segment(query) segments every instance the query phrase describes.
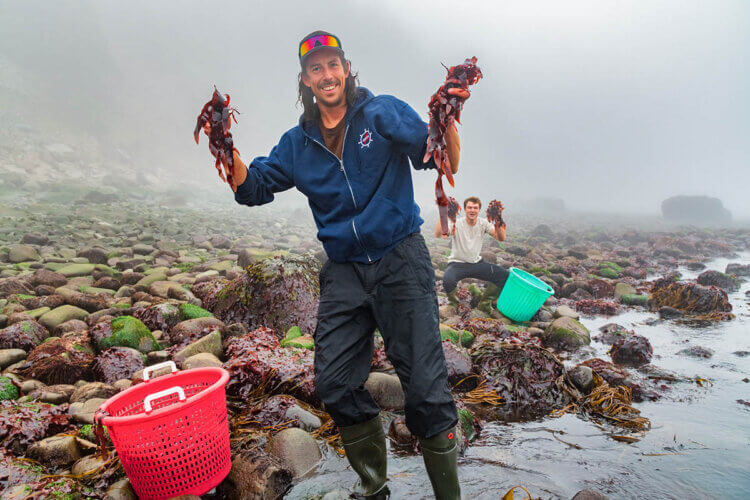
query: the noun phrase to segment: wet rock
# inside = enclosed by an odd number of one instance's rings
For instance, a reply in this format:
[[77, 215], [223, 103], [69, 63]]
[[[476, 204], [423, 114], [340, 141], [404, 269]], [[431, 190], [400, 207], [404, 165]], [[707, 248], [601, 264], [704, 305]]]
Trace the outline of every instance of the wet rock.
[[249, 499], [271, 499], [282, 498], [292, 484], [292, 473], [284, 467], [276, 457], [264, 453], [261, 448], [256, 449], [233, 456], [231, 470], [225, 481], [219, 487], [226, 498]]
[[30, 393], [38, 389], [47, 386], [40, 381], [32, 379], [26, 379], [21, 385], [21, 393], [26, 394]]
[[615, 285], [614, 294], [615, 298], [619, 300], [623, 295], [636, 294], [637, 290], [631, 284], [620, 282]]
[[134, 349], [126, 347], [112, 347], [102, 352], [93, 363], [92, 370], [96, 378], [105, 382], [111, 384], [121, 379], [131, 378], [135, 373], [144, 368], [144, 356], [138, 351]]
[[390, 423], [387, 436], [393, 447], [400, 450], [410, 452], [416, 452], [418, 439], [411, 433], [406, 424], [405, 416], [396, 416]]
[[177, 305], [169, 303], [160, 303], [144, 308], [138, 309], [134, 311], [133, 316], [142, 321], [150, 330], [161, 330], [165, 332], [170, 332], [171, 328], [178, 324], [182, 319], [179, 307]]
[[90, 275], [97, 265], [89, 263], [72, 263], [58, 269], [57, 272], [61, 274], [67, 278], [77, 277]]
[[32, 261], [37, 261], [40, 257], [35, 247], [23, 244], [8, 245], [9, 251], [8, 258], [10, 263], [18, 263]]
[[709, 270], [700, 274], [696, 279], [697, 283], [707, 286], [715, 286], [729, 292], [731, 292], [739, 290], [740, 284], [738, 280], [730, 275], [713, 270]]
[[43, 269], [37, 269], [30, 278], [30, 283], [34, 286], [50, 286], [55, 288], [63, 286], [67, 283], [67, 278], [63, 275], [57, 272], [42, 268]]
[[678, 351], [677, 354], [692, 357], [708, 359], [712, 357], [714, 353], [712, 349], [700, 346], [692, 346], [685, 349]]
[[567, 372], [571, 380], [583, 393], [588, 394], [594, 386], [593, 371], [589, 366], [580, 365]]
[[107, 399], [102, 398], [92, 398], [84, 402], [70, 403], [70, 413], [74, 421], [84, 424], [94, 424], [94, 415], [96, 411]]
[[110, 458], [99, 454], [94, 454], [82, 458], [75, 462], [71, 471], [73, 475], [81, 475], [89, 473], [93, 473], [107, 463]]
[[593, 339], [608, 345], [611, 345], [620, 339], [633, 334], [632, 330], [628, 330], [624, 327], [615, 323], [609, 323], [599, 328], [600, 334]]
[[298, 428], [289, 428], [281, 431], [272, 438], [269, 445], [270, 454], [277, 457], [280, 460], [284, 467], [291, 471], [294, 478], [303, 476], [315, 468], [321, 458], [321, 453], [317, 443], [313, 437], [307, 432]]
[[478, 382], [478, 377], [472, 371], [472, 366], [471, 359], [467, 352], [448, 341], [444, 341], [442, 344], [448, 376], [448, 383], [455, 391], [462, 392], [466, 392], [475, 388]]
[[93, 398], [100, 398], [107, 399], [116, 394], [118, 391], [114, 386], [100, 382], [90, 382], [82, 385], [74, 390], [70, 397], [70, 403], [83, 402]]
[[67, 333], [82, 332], [88, 330], [89, 327], [87, 323], [84, 321], [76, 319], [71, 319], [60, 324], [52, 330], [55, 336], [61, 336]]
[[49, 238], [45, 235], [38, 233], [33, 232], [29, 233], [25, 233], [20, 242], [22, 244], [38, 245], [41, 246], [46, 245], [50, 242]]
[[[32, 320], [25, 320], [13, 324], [1, 330], [0, 331], [0, 349], [21, 349], [25, 351], [29, 351], [38, 345], [49, 336], [48, 332], [39, 322]], [[4, 368], [1, 361], [0, 367]]]
[[750, 277], [750, 264], [745, 265], [737, 263], [729, 263], [725, 269], [725, 273], [729, 275], [733, 275], [739, 277]]
[[77, 256], [86, 258], [90, 263], [97, 264], [107, 264], [107, 254], [105, 250], [99, 247], [89, 247], [80, 249], [77, 253]]
[[63, 337], [51, 338], [33, 349], [29, 354], [25, 363], [18, 371], [22, 376], [37, 379], [49, 385], [60, 384], [72, 384], [79, 380], [90, 380], [91, 374], [91, 365], [94, 359], [94, 353], [88, 341], [88, 337], [84, 335], [67, 334]]
[[147, 353], [153, 350], [160, 350], [161, 347], [147, 327], [139, 320], [131, 316], [121, 316], [101, 321], [91, 328], [91, 336], [96, 345], [98, 350], [104, 350], [116, 346], [133, 348], [143, 353]]
[[189, 369], [207, 367], [221, 367], [222, 363], [220, 359], [213, 354], [205, 352], [193, 355], [187, 358], [182, 362], [182, 366], [185, 370]]
[[378, 372], [371, 372], [364, 386], [369, 392], [377, 404], [383, 409], [400, 411], [404, 409], [405, 400], [403, 390], [400, 381], [397, 376]]
[[219, 319], [228, 323], [241, 322], [250, 329], [261, 327], [269, 327], [282, 334], [294, 325], [299, 326], [304, 333], [312, 333], [315, 327], [319, 297], [319, 283], [318, 279], [319, 263], [313, 256], [274, 256], [255, 262], [249, 266], [246, 272], [232, 281], [218, 280], [193, 285], [192, 292], [202, 300], [205, 308], [210, 311]]
[[584, 345], [590, 345], [590, 338], [588, 329], [576, 320], [568, 317], [560, 317], [551, 323], [546, 329], [543, 335], [542, 340], [545, 346], [552, 347], [557, 349], [574, 351]]
[[97, 280], [94, 284], [94, 288], [99, 288], [113, 290], [118, 290], [121, 286], [119, 281], [115, 278], [108, 276], [103, 276]]
[[40, 323], [50, 331], [54, 330], [59, 325], [72, 319], [84, 320], [90, 313], [85, 310], [75, 306], [66, 304], [56, 308], [42, 315], [38, 320]]
[[0, 280], [0, 298], [3, 298], [13, 294], [30, 294], [32, 290], [27, 283], [17, 278], [5, 278]]
[[658, 311], [659, 315], [662, 319], [669, 319], [678, 318], [683, 316], [683, 312], [678, 309], [672, 307], [666, 306], [661, 306]]
[[686, 266], [689, 270], [696, 271], [702, 270], [706, 268], [705, 264], [699, 261], [690, 261], [686, 263]]
[[174, 326], [168, 333], [168, 337], [173, 346], [173, 350], [181, 349], [198, 340], [212, 332], [217, 330], [221, 331], [225, 325], [223, 322], [213, 317], [201, 317], [183, 321]]
[[321, 427], [322, 423], [320, 418], [296, 404], [287, 409], [285, 416], [287, 420], [297, 420], [299, 427], [309, 432], [311, 432]]
[[613, 361], [617, 364], [634, 367], [641, 366], [650, 363], [653, 353], [653, 349], [647, 338], [634, 334], [617, 340], [609, 351]]
[[45, 403], [56, 404], [60, 404], [68, 402], [71, 395], [75, 389], [74, 385], [66, 384], [59, 384], [57, 385], [45, 386], [28, 393], [29, 399]]
[[65, 466], [71, 464], [81, 458], [82, 454], [75, 437], [68, 435], [61, 435], [43, 439], [29, 447], [26, 454], [32, 459], [50, 466]]
[[112, 484], [106, 491], [104, 500], [139, 500], [133, 489], [128, 479], [124, 478]]
[[554, 318], [558, 318], [565, 317], [571, 318], [577, 321], [580, 317], [578, 313], [569, 307], [564, 305], [560, 305], [553, 313]]
[[27, 357], [26, 351], [22, 349], [0, 349], [0, 370], [5, 368], [13, 364], [23, 360]]
[[182, 363], [188, 358], [197, 354], [204, 353], [208, 353], [218, 358], [222, 353], [222, 339], [221, 334], [217, 329], [207, 335], [192, 343], [174, 354], [173, 359], [178, 363]]

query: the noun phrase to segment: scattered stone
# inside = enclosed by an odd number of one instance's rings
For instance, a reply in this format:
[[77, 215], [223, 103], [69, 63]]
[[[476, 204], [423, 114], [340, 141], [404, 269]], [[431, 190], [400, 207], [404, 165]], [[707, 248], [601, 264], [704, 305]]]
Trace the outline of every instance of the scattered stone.
[[403, 390], [400, 381], [397, 376], [378, 372], [371, 372], [364, 386], [369, 392], [375, 401], [382, 409], [399, 411], [404, 409], [405, 400]]
[[653, 349], [647, 338], [634, 334], [619, 339], [615, 342], [610, 350], [610, 354], [613, 360], [616, 364], [634, 367], [641, 366], [650, 362], [653, 354]]
[[317, 443], [313, 437], [307, 432], [298, 428], [287, 428], [276, 434], [271, 440], [269, 449], [270, 453], [278, 458], [285, 467], [291, 471], [294, 478], [298, 478], [308, 473], [314, 469], [322, 457]]
[[75, 437], [70, 435], [61, 435], [43, 439], [30, 446], [27, 451], [27, 455], [32, 459], [50, 466], [64, 466], [69, 465], [81, 458], [81, 451]]

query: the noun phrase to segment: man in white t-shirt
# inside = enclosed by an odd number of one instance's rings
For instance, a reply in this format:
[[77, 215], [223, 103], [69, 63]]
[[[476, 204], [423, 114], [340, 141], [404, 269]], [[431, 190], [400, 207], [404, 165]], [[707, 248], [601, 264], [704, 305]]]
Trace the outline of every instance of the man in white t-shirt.
[[481, 200], [476, 197], [469, 197], [464, 202], [465, 217], [457, 219], [450, 236], [443, 236], [439, 220], [434, 232], [436, 237], [451, 237], [451, 254], [449, 258], [449, 264], [444, 272], [443, 285], [446, 292], [450, 294], [455, 289], [458, 282], [465, 278], [474, 278], [494, 283], [498, 288], [502, 289], [509, 274], [505, 268], [482, 261], [480, 254], [482, 247], [484, 234], [489, 234], [499, 241], [504, 241], [506, 237], [506, 228], [505, 223], [492, 225], [486, 218], [479, 217], [481, 206]]

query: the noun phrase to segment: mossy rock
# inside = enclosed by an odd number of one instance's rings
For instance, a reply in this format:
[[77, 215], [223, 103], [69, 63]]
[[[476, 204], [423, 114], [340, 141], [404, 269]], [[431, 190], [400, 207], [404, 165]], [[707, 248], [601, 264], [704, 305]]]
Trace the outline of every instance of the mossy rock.
[[579, 322], [569, 317], [559, 317], [548, 326], [543, 335], [543, 342], [546, 347], [552, 347], [563, 350], [573, 351], [584, 345], [590, 345], [590, 337], [589, 330]]
[[78, 290], [82, 293], [93, 294], [106, 294], [114, 296], [116, 292], [115, 290], [90, 286], [80, 286]]
[[0, 377], [0, 401], [9, 400], [15, 400], [19, 398], [19, 392], [18, 387], [12, 382], [10, 378], [6, 377]]
[[[98, 439], [95, 434], [93, 424], [87, 424], [82, 426], [79, 430], [79, 436], [86, 440], [94, 443], [98, 443]], [[107, 428], [103, 427], [104, 431], [104, 435], [107, 442], [111, 444], [111, 439], [108, 432]]]
[[96, 264], [84, 263], [77, 263], [75, 264], [69, 264], [56, 270], [56, 272], [62, 274], [67, 278], [83, 276], [86, 276], [92, 273], [92, 271], [96, 268]]
[[184, 303], [179, 305], [181, 321], [203, 317], [213, 317], [212, 313], [198, 306], [188, 303]]
[[471, 332], [464, 330], [456, 330], [447, 325], [441, 324], [440, 327], [441, 340], [443, 341], [448, 340], [454, 344], [463, 346], [464, 347], [470, 347], [474, 340], [474, 336]]
[[55, 262], [49, 262], [44, 265], [44, 269], [50, 270], [56, 272], [60, 269], [65, 267], [70, 264], [65, 263]]
[[598, 270], [597, 274], [601, 277], [611, 279], [616, 279], [619, 277], [619, 273], [615, 270], [610, 267], [602, 267], [602, 268]]
[[460, 424], [468, 441], [472, 441], [476, 436], [474, 425], [474, 416], [471, 411], [466, 409], [460, 408], [457, 411]]
[[297, 326], [293, 326], [288, 329], [284, 338], [286, 340], [291, 340], [302, 336], [302, 334], [301, 329]]
[[102, 336], [96, 339], [98, 350], [103, 351], [113, 346], [130, 347], [144, 353], [162, 349], [160, 345], [155, 339], [146, 325], [138, 319], [131, 316], [120, 316], [110, 320], [111, 326], [111, 334]]
[[305, 349], [312, 350], [314, 349], [314, 341], [311, 335], [302, 335], [290, 339], [286, 338], [281, 341], [281, 347], [292, 347]]
[[621, 296], [621, 303], [628, 305], [634, 305], [643, 306], [647, 305], [648, 301], [651, 297], [649, 295], [629, 294], [625, 294]]

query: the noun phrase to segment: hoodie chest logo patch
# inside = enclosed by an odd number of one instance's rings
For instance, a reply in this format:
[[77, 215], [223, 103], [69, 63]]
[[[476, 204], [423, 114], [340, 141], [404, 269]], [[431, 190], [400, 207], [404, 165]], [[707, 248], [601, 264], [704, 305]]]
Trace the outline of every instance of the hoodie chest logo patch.
[[360, 135], [358, 144], [359, 144], [361, 149], [369, 148], [372, 143], [372, 134], [366, 127]]

